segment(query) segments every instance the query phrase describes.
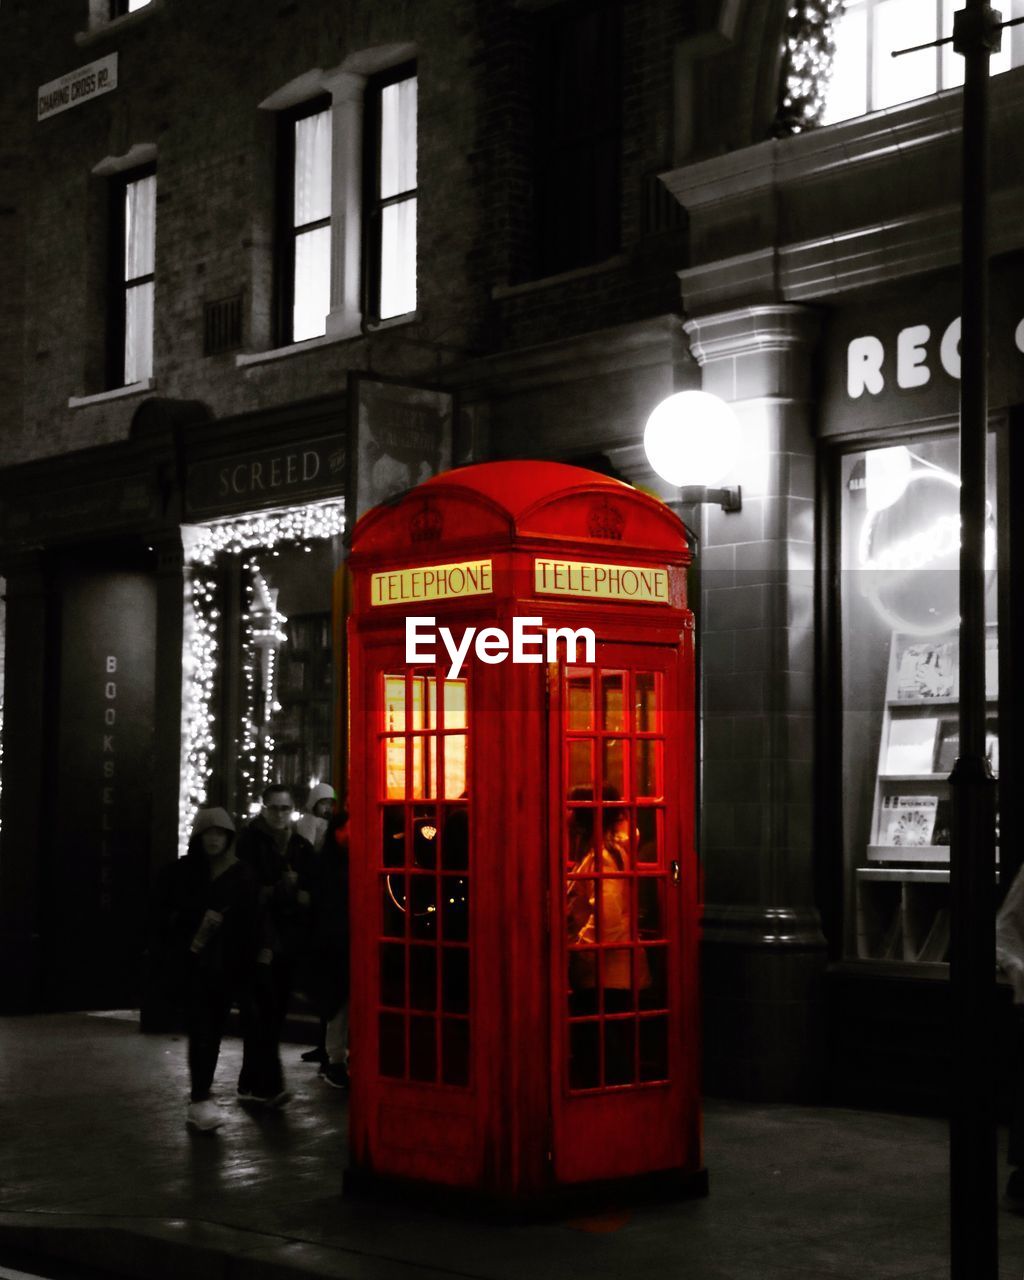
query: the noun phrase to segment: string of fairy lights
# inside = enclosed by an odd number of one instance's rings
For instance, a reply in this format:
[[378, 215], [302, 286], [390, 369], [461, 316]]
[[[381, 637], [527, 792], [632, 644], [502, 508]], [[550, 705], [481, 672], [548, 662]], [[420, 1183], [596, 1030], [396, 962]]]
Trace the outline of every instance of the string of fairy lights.
[[796, 0], [787, 11], [781, 72], [779, 106], [773, 128], [775, 136], [786, 136], [802, 132], [820, 124], [824, 113], [835, 51], [834, 28], [843, 11], [845, 0]]
[[245, 607], [242, 612], [242, 711], [236, 741], [241, 776], [248, 793], [255, 794], [269, 778], [275, 743], [265, 725], [279, 705], [274, 698], [277, 646], [285, 639], [284, 618], [276, 609], [276, 595], [268, 586], [257, 556], [276, 556], [283, 545], [311, 548], [309, 544], [343, 534], [345, 526], [343, 501], [335, 500], [284, 510], [262, 512], [185, 528], [183, 535], [185, 557], [184, 630], [182, 670], [182, 762], [179, 798], [179, 854], [185, 853], [196, 810], [206, 804], [213, 757], [217, 747], [215, 702], [220, 654], [221, 611], [218, 566], [225, 556], [241, 556], [245, 587]]

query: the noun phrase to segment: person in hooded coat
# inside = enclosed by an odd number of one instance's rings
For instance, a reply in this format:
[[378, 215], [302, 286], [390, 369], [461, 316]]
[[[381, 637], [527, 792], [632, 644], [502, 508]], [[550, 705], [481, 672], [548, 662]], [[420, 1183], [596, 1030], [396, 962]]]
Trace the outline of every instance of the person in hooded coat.
[[208, 1133], [222, 1124], [219, 1111], [210, 1094], [222, 1039], [232, 1004], [245, 991], [257, 952], [257, 888], [250, 869], [235, 856], [235, 824], [224, 808], [204, 808], [197, 811], [186, 856], [171, 867], [163, 885], [157, 909], [162, 946], [180, 961], [181, 987], [188, 1041], [188, 1061], [191, 1089], [186, 1123], [193, 1128]]

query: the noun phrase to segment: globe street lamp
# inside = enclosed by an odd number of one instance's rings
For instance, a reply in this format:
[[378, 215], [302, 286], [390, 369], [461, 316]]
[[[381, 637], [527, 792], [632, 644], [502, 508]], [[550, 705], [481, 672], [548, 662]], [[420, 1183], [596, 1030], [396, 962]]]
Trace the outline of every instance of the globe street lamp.
[[644, 435], [644, 447], [652, 469], [662, 478], [680, 489], [680, 500], [685, 503], [702, 504], [719, 504], [725, 512], [739, 511], [741, 507], [741, 491], [739, 486], [728, 488], [714, 487], [732, 468], [739, 454], [741, 439], [740, 427], [732, 408], [718, 397], [704, 391], [686, 390], [669, 396], [656, 407], [648, 418]]

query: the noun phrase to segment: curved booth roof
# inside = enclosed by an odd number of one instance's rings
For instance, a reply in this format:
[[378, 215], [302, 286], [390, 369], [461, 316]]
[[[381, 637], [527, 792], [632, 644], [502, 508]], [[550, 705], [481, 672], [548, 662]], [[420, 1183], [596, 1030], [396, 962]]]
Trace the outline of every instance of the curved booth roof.
[[574, 542], [635, 549], [680, 563], [690, 560], [684, 525], [664, 503], [620, 481], [573, 465], [546, 461], [509, 461], [476, 464], [442, 473], [364, 514], [355, 526], [351, 542], [353, 557], [401, 557], [424, 552], [428, 544], [454, 546], [478, 543], [515, 544]]

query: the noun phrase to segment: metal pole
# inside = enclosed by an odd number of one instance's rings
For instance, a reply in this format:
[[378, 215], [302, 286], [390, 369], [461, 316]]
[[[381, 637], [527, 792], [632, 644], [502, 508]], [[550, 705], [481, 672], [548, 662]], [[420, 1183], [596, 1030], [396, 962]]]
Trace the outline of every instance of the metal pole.
[[962, 314], [960, 418], [960, 471], [961, 485], [959, 754], [951, 776], [953, 815], [950, 863], [951, 887], [951, 1006], [952, 1084], [950, 1141], [951, 1273], [953, 1280], [997, 1280], [998, 1236], [996, 1189], [996, 1136], [993, 1093], [995, 982], [994, 902], [995, 864], [995, 786], [985, 755], [985, 688], [984, 547], [986, 484], [988, 305], [988, 236], [987, 231], [989, 54], [998, 44], [1000, 16], [982, 0], [965, 0], [965, 9], [955, 14], [954, 47], [965, 59], [962, 140]]

